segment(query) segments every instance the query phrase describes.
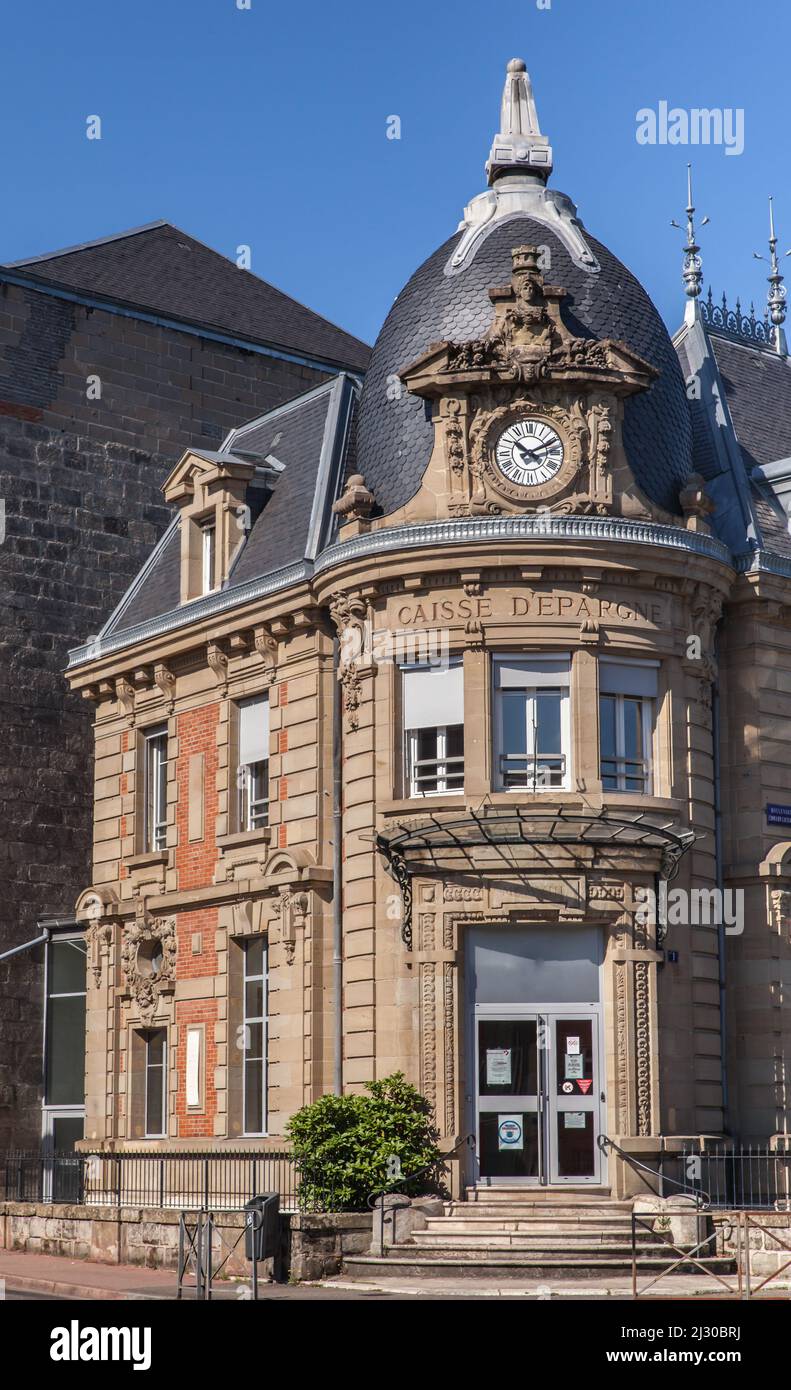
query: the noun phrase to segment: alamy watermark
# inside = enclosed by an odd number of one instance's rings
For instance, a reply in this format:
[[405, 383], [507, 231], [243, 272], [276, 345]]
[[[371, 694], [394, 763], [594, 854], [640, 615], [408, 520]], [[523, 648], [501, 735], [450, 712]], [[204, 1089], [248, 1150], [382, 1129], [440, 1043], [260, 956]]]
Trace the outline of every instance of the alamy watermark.
[[373, 662], [377, 664], [417, 665], [428, 666], [438, 669], [447, 669], [450, 663], [450, 633], [448, 628], [406, 629], [374, 629], [370, 618], [362, 623], [348, 626], [342, 630], [339, 637], [341, 662], [344, 667], [353, 664]]
[[744, 889], [696, 888], [690, 889], [670, 888], [666, 882], [660, 882], [658, 894], [652, 888], [641, 886], [635, 890], [636, 906], [635, 919], [640, 925], [654, 927], [658, 924], [669, 926], [724, 926], [726, 935], [742, 935], [744, 928]]
[[636, 141], [642, 145], [711, 145], [724, 147], [727, 156], [741, 155], [745, 147], [745, 113], [743, 108], [689, 108], [671, 107], [667, 101], [661, 99], [656, 108], [642, 108], [636, 112]]

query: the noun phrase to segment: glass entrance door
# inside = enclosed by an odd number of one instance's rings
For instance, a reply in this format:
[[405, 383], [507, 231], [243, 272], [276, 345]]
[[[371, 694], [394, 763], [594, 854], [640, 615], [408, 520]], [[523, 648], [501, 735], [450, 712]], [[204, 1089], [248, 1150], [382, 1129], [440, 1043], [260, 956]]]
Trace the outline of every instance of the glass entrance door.
[[476, 1059], [479, 1174], [482, 1182], [520, 1182], [540, 1184], [572, 1184], [599, 1183], [602, 1179], [598, 1144], [600, 1107], [603, 1100], [599, 1075], [599, 1010], [547, 1010], [514, 1017], [478, 1015], [476, 1022]]

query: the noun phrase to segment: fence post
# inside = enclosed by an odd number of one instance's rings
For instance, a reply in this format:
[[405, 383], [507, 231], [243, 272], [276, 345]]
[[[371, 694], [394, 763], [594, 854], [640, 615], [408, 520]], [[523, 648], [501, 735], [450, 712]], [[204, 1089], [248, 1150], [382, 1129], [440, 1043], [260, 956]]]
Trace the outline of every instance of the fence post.
[[204, 1157], [204, 1206], [208, 1211], [209, 1205], [209, 1159]]

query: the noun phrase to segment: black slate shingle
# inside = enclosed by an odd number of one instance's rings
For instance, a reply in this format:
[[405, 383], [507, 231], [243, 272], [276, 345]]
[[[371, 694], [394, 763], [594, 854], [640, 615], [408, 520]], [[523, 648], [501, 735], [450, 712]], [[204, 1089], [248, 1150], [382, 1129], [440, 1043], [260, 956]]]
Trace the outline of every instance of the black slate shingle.
[[423, 401], [404, 392], [397, 398], [396, 374], [434, 343], [446, 339], [460, 341], [484, 334], [494, 316], [487, 290], [511, 282], [511, 248], [524, 244], [549, 245], [553, 259], [546, 279], [568, 290], [562, 309], [565, 322], [578, 336], [619, 339], [660, 370], [661, 376], [648, 391], [625, 402], [624, 444], [638, 483], [661, 506], [677, 512], [677, 495], [691, 467], [691, 424], [679, 362], [661, 317], [639, 282], [604, 246], [587, 236], [601, 264], [601, 273], [595, 276], [576, 268], [562, 243], [545, 226], [522, 214], [497, 225], [479, 246], [471, 264], [459, 274], [445, 275], [443, 271], [461, 235], [455, 234], [418, 269], [395, 301], [377, 340], [366, 376], [360, 410], [358, 445], [359, 468], [385, 515], [406, 503], [417, 489], [431, 453], [432, 427], [425, 417]]
[[168, 223], [160, 223], [62, 253], [17, 263], [11, 268], [31, 278], [190, 323], [358, 371], [366, 369], [370, 347], [279, 290]]

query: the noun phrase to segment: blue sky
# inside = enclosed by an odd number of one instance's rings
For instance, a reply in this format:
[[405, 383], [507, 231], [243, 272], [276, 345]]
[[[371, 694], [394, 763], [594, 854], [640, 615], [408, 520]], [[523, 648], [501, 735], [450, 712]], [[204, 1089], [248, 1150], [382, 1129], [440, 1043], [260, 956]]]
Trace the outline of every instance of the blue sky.
[[[703, 233], [705, 279], [716, 291], [763, 303], [765, 268], [751, 256], [766, 247], [766, 195], [773, 193], [783, 249], [791, 246], [791, 199], [784, 66], [791, 36], [791, 7], [772, 0], [654, 0], [550, 0], [519, 0], [420, 0], [281, 3], [224, 0], [33, 0], [4, 8], [0, 95], [0, 261], [14, 260], [164, 217], [232, 257], [241, 243], [252, 248], [252, 270], [360, 336], [372, 341], [396, 293], [418, 264], [455, 229], [465, 202], [484, 187], [483, 166], [496, 124], [505, 61], [524, 56], [534, 81], [541, 123], [555, 150], [554, 185], [573, 196], [587, 227], [639, 275], [672, 328], [682, 316], [680, 235], [668, 223], [683, 216], [686, 160], [694, 160], [697, 206], [713, 220]], [[636, 139], [636, 112], [664, 100], [678, 107], [744, 108], [745, 153], [728, 157], [722, 147], [640, 146]], [[102, 141], [86, 140], [86, 117], [102, 116]], [[402, 139], [386, 139], [387, 116], [401, 117]]]

